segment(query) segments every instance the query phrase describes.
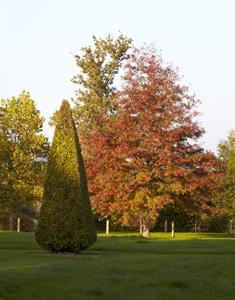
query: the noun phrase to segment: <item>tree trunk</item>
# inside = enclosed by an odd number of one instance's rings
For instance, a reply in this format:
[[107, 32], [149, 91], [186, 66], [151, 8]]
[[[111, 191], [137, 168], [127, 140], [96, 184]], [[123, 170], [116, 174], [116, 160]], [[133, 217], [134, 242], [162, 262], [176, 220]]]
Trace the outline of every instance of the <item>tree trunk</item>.
[[34, 218], [32, 219], [33, 225], [33, 230], [36, 231], [37, 225], [38, 224], [38, 220]]
[[171, 233], [171, 237], [174, 238], [175, 234], [175, 225], [173, 220], [172, 222], [172, 228]]
[[143, 224], [143, 236], [145, 237], [149, 237], [149, 227], [145, 224]]
[[106, 233], [108, 236], [109, 232], [109, 219], [107, 219], [106, 222]]
[[196, 233], [197, 231], [197, 216], [195, 220], [194, 232]]
[[233, 220], [231, 219], [229, 223], [229, 233], [232, 233], [233, 229]]
[[9, 230], [12, 231], [13, 231], [13, 215], [10, 211], [9, 224]]
[[143, 227], [142, 218], [140, 218], [139, 229], [140, 235], [143, 235]]
[[164, 231], [166, 234], [168, 227], [168, 220], [166, 219], [164, 223]]

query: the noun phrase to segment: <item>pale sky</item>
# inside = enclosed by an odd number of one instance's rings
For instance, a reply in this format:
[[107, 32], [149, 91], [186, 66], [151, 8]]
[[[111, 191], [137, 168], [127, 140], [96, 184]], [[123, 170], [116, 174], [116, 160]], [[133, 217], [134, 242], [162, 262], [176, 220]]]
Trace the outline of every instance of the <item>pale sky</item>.
[[[133, 38], [135, 46], [140, 46], [144, 43], [154, 43], [161, 52], [164, 60], [173, 64], [184, 78], [184, 83], [189, 85], [191, 93], [195, 93], [202, 102], [198, 109], [202, 114], [200, 121], [207, 132], [202, 141], [205, 148], [215, 151], [219, 141], [227, 136], [229, 130], [235, 127], [235, 0], [112, 0], [0, 0], [0, 98], [16, 96], [23, 90], [29, 91], [37, 103], [39, 109], [48, 122], [49, 118], [60, 105], [62, 99], [69, 99], [74, 96], [74, 91], [77, 87], [69, 81], [77, 71], [73, 55], [78, 53], [80, 48], [90, 44], [92, 35], [99, 37], [104, 37], [108, 34], [116, 36], [120, 30], [124, 35]], [[44, 131], [48, 136], [52, 136], [52, 130], [47, 124]]]

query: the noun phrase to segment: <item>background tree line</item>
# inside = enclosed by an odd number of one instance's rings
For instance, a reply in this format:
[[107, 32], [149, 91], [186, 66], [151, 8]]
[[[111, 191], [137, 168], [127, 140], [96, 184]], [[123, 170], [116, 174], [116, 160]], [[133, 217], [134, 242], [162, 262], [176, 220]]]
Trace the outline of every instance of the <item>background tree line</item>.
[[[79, 72], [71, 79], [77, 86], [73, 112], [83, 151], [87, 173], [92, 206], [99, 220], [109, 219], [116, 225], [139, 227], [144, 230], [162, 226], [161, 220], [179, 220], [176, 222], [189, 230], [198, 228], [210, 218], [223, 219], [223, 223], [234, 215], [234, 198], [235, 142], [233, 131], [226, 141], [220, 143], [218, 156], [201, 148], [199, 141], [205, 130], [196, 122], [198, 100], [190, 94], [187, 87], [182, 85], [177, 71], [170, 65], [166, 64], [156, 50], [152, 47], [134, 48], [131, 40], [121, 34], [115, 39], [109, 35], [103, 39], [93, 38], [93, 45], [81, 49], [80, 54], [75, 56]], [[22, 205], [35, 204], [40, 198], [44, 176], [45, 162], [49, 149], [49, 144], [42, 132], [43, 120], [28, 92], [23, 92], [19, 97], [1, 101], [0, 110], [0, 163], [1, 167], [0, 182], [0, 201], [1, 209], [11, 213], [19, 211]]]

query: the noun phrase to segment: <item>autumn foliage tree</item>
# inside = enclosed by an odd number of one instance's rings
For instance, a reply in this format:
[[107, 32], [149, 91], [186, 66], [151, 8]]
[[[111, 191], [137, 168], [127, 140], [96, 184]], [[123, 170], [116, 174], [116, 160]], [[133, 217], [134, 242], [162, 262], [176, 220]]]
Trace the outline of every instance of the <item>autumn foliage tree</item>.
[[87, 165], [93, 207], [102, 214], [109, 215], [118, 222], [125, 225], [136, 225], [140, 222], [147, 228], [154, 224], [158, 211], [170, 203], [176, 207], [193, 212], [208, 207], [219, 178], [218, 161], [212, 153], [203, 151], [198, 142], [204, 131], [195, 120], [197, 113], [195, 109], [197, 101], [194, 97], [190, 96], [186, 87], [179, 84], [178, 74], [170, 66], [165, 66], [161, 58], [153, 49], [135, 49], [125, 65], [123, 80], [123, 85], [119, 92], [113, 94], [111, 100], [115, 109], [115, 115], [104, 115], [102, 119], [103, 127], [102, 132], [95, 128], [86, 140], [87, 146], [92, 145]]

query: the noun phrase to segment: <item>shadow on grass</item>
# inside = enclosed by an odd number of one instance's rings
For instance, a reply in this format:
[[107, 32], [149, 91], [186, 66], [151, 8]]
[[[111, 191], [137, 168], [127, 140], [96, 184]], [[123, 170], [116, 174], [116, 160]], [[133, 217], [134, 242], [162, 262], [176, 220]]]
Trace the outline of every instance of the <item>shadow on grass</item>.
[[78, 253], [66, 252], [52, 252], [41, 250], [40, 250], [32, 252], [26, 254], [28, 255], [35, 256], [58, 257], [68, 257], [77, 258], [87, 256], [97, 256], [101, 255], [101, 253], [93, 251], [82, 251]]

